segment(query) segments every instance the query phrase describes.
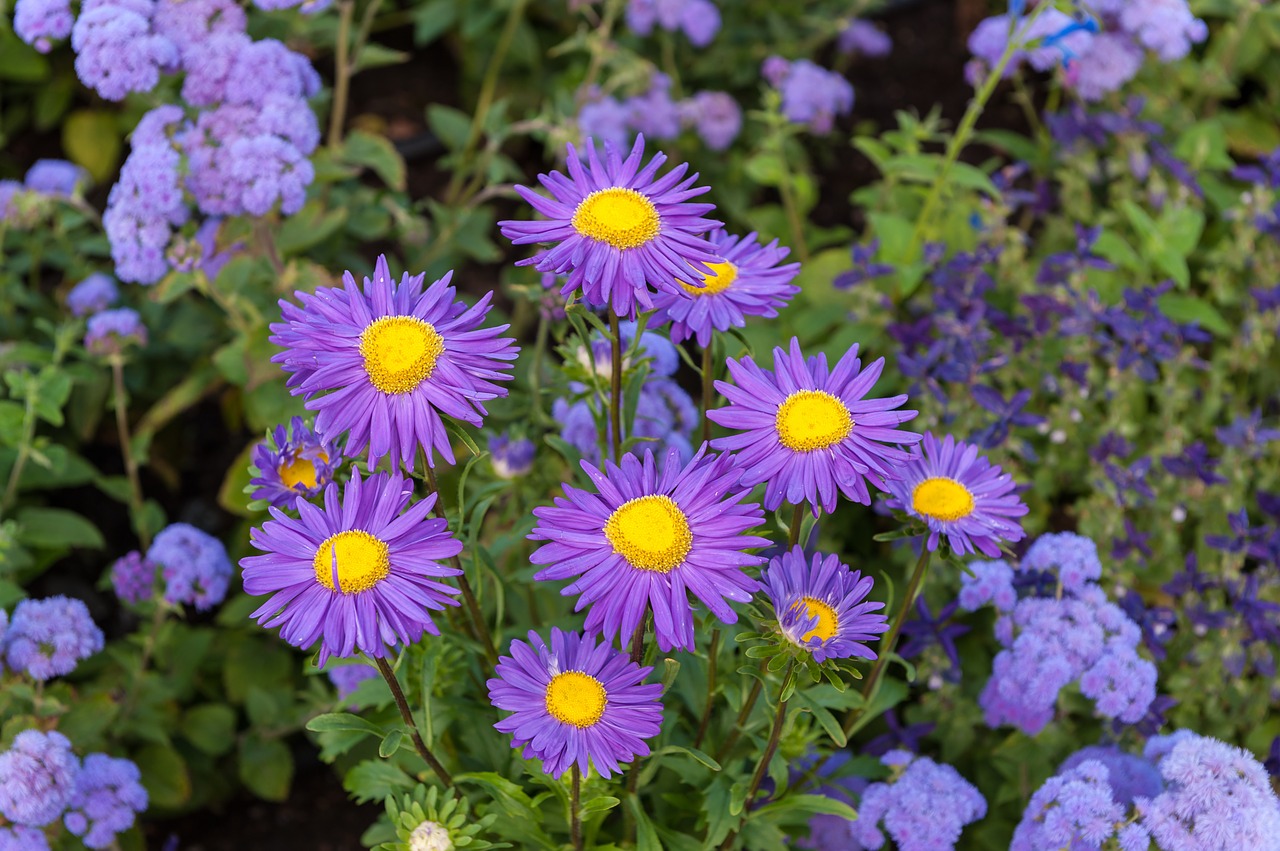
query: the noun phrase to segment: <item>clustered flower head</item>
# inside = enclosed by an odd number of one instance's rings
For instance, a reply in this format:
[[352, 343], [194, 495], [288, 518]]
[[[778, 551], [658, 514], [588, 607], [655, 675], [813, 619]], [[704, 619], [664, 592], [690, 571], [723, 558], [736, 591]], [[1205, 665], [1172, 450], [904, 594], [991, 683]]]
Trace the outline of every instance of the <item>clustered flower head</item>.
[[101, 753], [87, 755], [76, 778], [75, 788], [62, 822], [70, 833], [80, 838], [89, 849], [103, 849], [112, 847], [117, 834], [129, 829], [134, 823], [137, 814], [146, 810], [149, 796], [141, 783], [141, 774], [136, 764], [127, 759], [115, 758]]
[[833, 129], [835, 118], [849, 113], [853, 108], [855, 96], [853, 87], [842, 75], [824, 68], [807, 59], [789, 61], [777, 56], [770, 56], [763, 62], [762, 75], [768, 83], [779, 91], [782, 99], [781, 108], [784, 115], [793, 123], [807, 125], [814, 134], [827, 134]]
[[76, 780], [80, 765], [66, 736], [56, 731], [23, 730], [16, 735], [10, 749], [0, 754], [0, 814], [10, 822], [29, 827], [42, 827], [56, 820], [71, 801], [76, 789]]
[[854, 19], [843, 28], [837, 37], [837, 49], [844, 54], [854, 54], [870, 58], [881, 58], [889, 55], [892, 50], [892, 38], [867, 20]]
[[893, 770], [893, 782], [872, 784], [862, 793], [858, 819], [850, 824], [851, 837], [867, 849], [879, 849], [884, 846], [886, 832], [900, 851], [929, 851], [956, 847], [964, 827], [986, 815], [987, 805], [981, 793], [952, 767], [905, 751], [890, 751], [880, 761]]
[[79, 600], [59, 595], [41, 599], [27, 599], [20, 601], [14, 609], [0, 645], [9, 668], [41, 682], [71, 673], [79, 662], [102, 650], [104, 643], [103, 633], [94, 623], [85, 604]]
[[704, 47], [710, 44], [720, 29], [721, 21], [719, 10], [712, 0], [628, 0], [625, 16], [629, 28], [638, 35], [648, 36], [656, 25], [670, 32], [682, 31], [695, 47]]
[[102, 357], [108, 357], [121, 354], [130, 345], [146, 345], [148, 338], [147, 328], [143, 323], [139, 314], [131, 308], [117, 308], [98, 312], [88, 319], [84, 341], [84, 347], [89, 353]]
[[1009, 851], [1038, 851], [1049, 848], [1080, 847], [1097, 848], [1115, 833], [1118, 824], [1124, 819], [1125, 807], [1114, 798], [1108, 780], [1110, 771], [1102, 762], [1087, 760], [1052, 777], [1033, 795], [1015, 832]]
[[283, 425], [278, 425], [268, 439], [255, 446], [253, 452], [253, 464], [259, 473], [249, 483], [256, 487], [255, 496], [279, 507], [291, 508], [297, 499], [314, 497], [332, 480], [336, 469], [340, 467], [343, 459], [341, 449], [332, 441], [323, 440], [298, 417], [292, 417], [288, 429]]
[[132, 551], [114, 562], [110, 570], [110, 575], [114, 592], [121, 601], [135, 605], [151, 599], [155, 591], [155, 582], [159, 569], [157, 565], [149, 560], [138, 551]]
[[174, 605], [191, 604], [201, 611], [205, 611], [222, 602], [226, 595], [233, 570], [224, 545], [216, 538], [186, 523], [173, 523], [157, 534], [146, 555], [146, 560], [158, 566], [165, 583], [164, 599]]
[[1056, 570], [1063, 595], [1051, 597], [1027, 596], [1011, 605], [1012, 573], [1002, 561], [975, 566], [974, 576], [962, 579], [961, 605], [970, 610], [991, 601], [1002, 614], [996, 624], [996, 637], [1004, 649], [995, 657], [992, 675], [979, 698], [989, 725], [1011, 724], [1034, 736], [1051, 721], [1061, 689], [1078, 680], [1081, 693], [1094, 701], [1099, 714], [1131, 725], [1141, 721], [1156, 698], [1156, 667], [1136, 653], [1143, 631], [1120, 607], [1108, 601], [1104, 590], [1084, 577], [1101, 575], [1095, 550], [1077, 536], [1063, 534], [1039, 538], [1019, 567], [1021, 571]]
[[655, 72], [651, 77], [649, 89], [644, 93], [620, 100], [610, 95], [601, 94], [596, 88], [588, 90], [578, 113], [577, 122], [581, 140], [590, 139], [599, 144], [610, 143], [619, 148], [631, 145], [636, 133], [661, 142], [676, 139], [683, 129], [693, 129], [710, 150], [717, 151], [728, 149], [742, 128], [742, 111], [736, 100], [728, 92], [704, 90], [678, 101], [671, 98], [671, 80], [667, 75]]
[[68, 294], [66, 302], [73, 316], [80, 317], [100, 313], [112, 305], [118, 297], [118, 290], [115, 282], [111, 277], [101, 273], [94, 273], [75, 285]]

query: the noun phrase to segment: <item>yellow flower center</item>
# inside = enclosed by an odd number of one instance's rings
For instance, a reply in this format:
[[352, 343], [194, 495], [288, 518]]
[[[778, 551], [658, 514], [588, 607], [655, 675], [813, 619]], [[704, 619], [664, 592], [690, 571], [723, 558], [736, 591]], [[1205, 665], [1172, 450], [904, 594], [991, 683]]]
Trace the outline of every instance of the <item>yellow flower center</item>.
[[805, 596], [792, 607], [796, 610], [803, 605], [806, 617], [817, 618], [817, 622], [812, 629], [801, 637], [802, 642], [807, 642], [815, 637], [824, 642], [835, 636], [838, 630], [839, 622], [835, 609], [824, 601], [810, 596]]
[[582, 200], [573, 214], [571, 224], [579, 234], [608, 244], [616, 249], [627, 249], [639, 247], [653, 240], [660, 231], [660, 218], [654, 204], [644, 195], [634, 190], [620, 187], [613, 187], [593, 192]]
[[[280, 465], [278, 472], [282, 482], [286, 488], [295, 489], [300, 485], [304, 489], [312, 489], [316, 487], [317, 481], [317, 475], [314, 463], [296, 452], [290, 460]], [[322, 462], [328, 462], [328, 455], [322, 451], [319, 455]]]
[[718, 294], [728, 289], [736, 280], [738, 273], [737, 267], [730, 262], [706, 263], [711, 272], [703, 278], [704, 286], [700, 288], [679, 280], [680, 285], [685, 291], [694, 296]]
[[614, 511], [604, 526], [604, 533], [616, 552], [635, 568], [664, 573], [668, 573], [683, 562], [692, 547], [692, 534], [686, 516], [672, 499], [664, 495], [648, 495], [628, 501]]
[[962, 484], [948, 477], [934, 477], [923, 480], [914, 487], [912, 495], [912, 505], [916, 513], [942, 521], [954, 521], [964, 518], [973, 512], [975, 505], [972, 493]]
[[836, 397], [823, 391], [801, 390], [790, 395], [780, 406], [776, 415], [776, 428], [781, 445], [796, 451], [808, 452], [828, 448], [846, 438], [854, 427], [854, 422], [846, 406]]
[[580, 728], [591, 727], [602, 718], [607, 702], [607, 694], [601, 682], [592, 676], [579, 671], [566, 671], [553, 677], [546, 690], [545, 705], [548, 713], [558, 721]]
[[438, 359], [445, 349], [443, 338], [431, 324], [412, 316], [387, 316], [376, 320], [365, 329], [360, 338], [360, 350], [366, 372], [375, 388], [387, 394], [402, 394], [413, 390], [431, 375]]
[[[338, 533], [325, 540], [318, 549], [313, 560], [314, 571], [317, 581], [331, 591], [339, 591], [344, 594], [353, 594], [371, 589], [390, 574], [389, 545], [371, 534], [362, 530], [350, 530]], [[338, 579], [335, 587], [335, 574]]]

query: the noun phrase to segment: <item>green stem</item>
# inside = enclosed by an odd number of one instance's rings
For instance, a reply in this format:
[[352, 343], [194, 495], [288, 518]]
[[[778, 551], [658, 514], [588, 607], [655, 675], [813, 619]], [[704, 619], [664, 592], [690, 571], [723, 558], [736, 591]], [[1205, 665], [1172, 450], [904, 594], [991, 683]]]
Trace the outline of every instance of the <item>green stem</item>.
[[[463, 569], [459, 558], [455, 554], [450, 560], [452, 566], [458, 571], [457, 580], [475, 633], [491, 666], [497, 666], [498, 656], [493, 640], [472, 587]], [[437, 517], [447, 522], [447, 516], [443, 506], [443, 500], [432, 468], [424, 463], [429, 491], [437, 496], [434, 511]]]
[[[943, 162], [929, 190], [914, 229], [905, 257], [909, 261], [914, 259], [922, 245], [925, 234], [950, 173], [971, 136], [979, 119], [1000, 81], [1004, 71], [1015, 52], [1024, 45], [1013, 37], [1012, 32], [1001, 57], [969, 104], [960, 124], [948, 145]], [[1026, 33], [1042, 12], [1053, 4], [1041, 4], [1025, 19], [1025, 24], [1019, 28]]]
[[802, 263], [807, 263], [810, 257], [798, 205], [794, 194], [793, 177], [786, 158], [783, 134], [784, 124], [780, 114], [774, 116], [771, 146], [775, 148], [778, 162], [782, 172], [777, 188], [782, 202], [797, 254]]
[[703, 442], [709, 442], [711, 438], [711, 422], [707, 415], [711, 407], [714, 397], [714, 376], [712, 368], [712, 353], [715, 343], [714, 336], [703, 350], [702, 357], [702, 407], [701, 438]]
[[578, 765], [574, 763], [571, 768], [571, 839], [575, 851], [584, 851], [581, 823], [580, 796], [581, 777]]
[[794, 505], [792, 520], [789, 531], [789, 540], [788, 549], [790, 550], [799, 544], [804, 512], [804, 503]]
[[134, 525], [143, 550], [147, 550], [150, 545], [150, 530], [146, 527], [143, 510], [143, 495], [137, 461], [133, 453], [127, 414], [127, 398], [123, 373], [124, 358], [118, 354], [110, 357], [113, 380], [115, 417], [122, 456], [130, 489], [129, 496]]
[[332, 150], [341, 146], [349, 93], [351, 72], [350, 65], [350, 31], [354, 10], [354, 0], [338, 0], [339, 21], [336, 43], [334, 92], [329, 120], [328, 145]]
[[621, 454], [622, 441], [621, 422], [622, 384], [623, 361], [619, 325], [619, 318], [611, 306], [609, 312], [609, 319], [611, 335], [611, 379], [610, 383], [611, 399], [609, 412], [612, 444], [611, 446], [614, 463], [619, 463]]
[[874, 698], [888, 659], [893, 651], [902, 626], [926, 575], [932, 553], [922, 540], [922, 551], [917, 561], [906, 592], [901, 601], [887, 637], [880, 642], [877, 657], [863, 687], [863, 700], [861, 706], [850, 711], [843, 727], [847, 736], [861, 713], [867, 709]]
[[113, 724], [119, 727], [131, 714], [136, 705], [144, 675], [154, 654], [159, 632], [169, 608], [163, 598], [153, 595], [155, 608], [143, 646], [138, 665], [131, 679], [130, 686], [120, 711]]
[[[776, 752], [785, 720], [789, 697], [788, 693], [793, 683], [795, 672], [795, 661], [793, 657], [788, 663], [779, 694], [779, 699], [766, 747], [749, 783], [743, 809], [745, 821], [748, 816], [771, 760]], [[721, 846], [722, 851], [731, 847], [738, 831], [732, 831]]]
[[[755, 705], [762, 690], [762, 679], [753, 677], [752, 687], [735, 721], [734, 725], [729, 735], [717, 751], [715, 758], [717, 762], [723, 762], [725, 757], [740, 737], [741, 732]], [[763, 664], [760, 670], [764, 670]]]
[[19, 480], [31, 453], [37, 420], [36, 411], [37, 390], [33, 379], [26, 390], [25, 403], [21, 436], [13, 466], [0, 504], [0, 518], [6, 514], [16, 498]]
[[721, 629], [715, 628], [712, 633], [708, 657], [708, 668], [706, 698], [698, 729], [695, 737], [694, 748], [700, 748], [708, 728], [716, 688], [718, 651], [721, 638]]
[[487, 65], [466, 141], [446, 193], [446, 206], [456, 205], [478, 143], [480, 138], [483, 122], [491, 107], [501, 69], [525, 10], [528, 0], [513, 0], [497, 43]]
[[[374, 660], [379, 671], [390, 688], [403, 721], [410, 731], [411, 738], [418, 753], [442, 782], [451, 788], [454, 786], [452, 777], [435, 756], [422, 739], [420, 732], [395, 673], [384, 658], [379, 657]], [[454, 795], [460, 797], [459, 793], [455, 787]]]
[[637, 625], [637, 627], [632, 636], [630, 644], [630, 661], [638, 665], [642, 662], [644, 653], [644, 642], [646, 631], [649, 621], [649, 616], [647, 612]]

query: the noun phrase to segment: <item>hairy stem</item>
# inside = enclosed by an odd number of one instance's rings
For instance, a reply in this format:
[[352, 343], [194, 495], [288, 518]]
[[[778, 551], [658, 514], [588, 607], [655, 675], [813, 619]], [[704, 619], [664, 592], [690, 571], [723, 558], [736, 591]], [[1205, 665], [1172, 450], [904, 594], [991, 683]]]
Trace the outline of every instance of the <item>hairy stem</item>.
[[[416, 750], [436, 775], [446, 786], [453, 787], [453, 778], [438, 760], [423, 740], [395, 673], [384, 658], [379, 657], [374, 660], [380, 672], [390, 689], [403, 721], [409, 729]], [[458, 795], [457, 789], [453, 794]]]
[[583, 851], [584, 847], [582, 833], [580, 803], [580, 790], [581, 782], [580, 769], [575, 761], [571, 769], [571, 837], [573, 848], [577, 851]]
[[714, 336], [703, 350], [702, 357], [702, 405], [701, 438], [703, 442], [709, 442], [711, 438], [711, 422], [707, 415], [711, 407], [714, 396], [714, 375], [712, 369], [712, 353], [715, 343]]
[[789, 532], [789, 540], [788, 549], [794, 548], [799, 542], [803, 523], [804, 503], [794, 505], [792, 520]]
[[708, 658], [708, 667], [706, 700], [694, 742], [694, 748], [700, 748], [708, 728], [712, 706], [713, 706], [717, 675], [717, 659], [722, 630], [715, 628], [712, 632]]
[[619, 463], [621, 454], [622, 440], [621, 423], [622, 385], [622, 356], [621, 337], [619, 327], [619, 318], [611, 306], [609, 316], [612, 349], [611, 353], [610, 408], [609, 412], [612, 443], [611, 447], [614, 463]]

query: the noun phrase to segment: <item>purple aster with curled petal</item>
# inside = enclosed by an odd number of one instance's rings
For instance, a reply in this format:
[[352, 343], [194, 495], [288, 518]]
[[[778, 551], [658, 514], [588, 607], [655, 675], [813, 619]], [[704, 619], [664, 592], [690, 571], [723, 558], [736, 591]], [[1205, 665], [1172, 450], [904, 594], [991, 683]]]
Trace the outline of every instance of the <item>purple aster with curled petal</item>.
[[739, 474], [729, 456], [707, 455], [705, 444], [687, 465], [681, 465], [678, 451], [669, 448], [660, 469], [649, 449], [641, 458], [626, 453], [619, 464], [607, 463], [603, 472], [585, 461], [580, 464], [597, 489], [595, 494], [568, 485], [552, 505], [533, 509], [538, 522], [528, 538], [547, 542], [529, 557], [534, 564], [549, 565], [534, 576], [539, 580], [576, 579], [561, 594], [580, 594], [575, 610], [591, 607], [584, 628], [589, 633], [628, 640], [651, 607], [656, 638], [663, 652], [673, 648], [694, 649], [693, 610], [687, 596], [691, 592], [722, 622], [735, 624], [737, 617], [728, 601], [747, 602], [761, 585], [742, 569], [762, 563], [764, 558], [743, 551], [768, 545], [768, 539], [746, 533], [761, 523], [763, 516], [758, 504], [741, 502], [748, 494], [736, 487]]
[[75, 19], [70, 7], [70, 0], [15, 0], [13, 25], [14, 31], [22, 41], [34, 47], [41, 53], [47, 53], [52, 49], [53, 42], [65, 39], [70, 35]]
[[517, 639], [510, 644], [510, 656], [503, 656], [495, 668], [496, 677], [487, 681], [490, 700], [496, 708], [513, 713], [494, 725], [500, 732], [513, 734], [512, 748], [523, 748], [523, 757], [540, 759], [545, 772], [557, 779], [575, 765], [584, 776], [592, 766], [605, 779], [622, 772], [620, 765], [651, 753], [644, 740], [659, 734], [662, 725], [661, 684], [643, 682], [653, 669], [640, 666], [606, 642], [598, 644], [590, 635], [563, 632], [553, 626], [549, 647], [535, 631], [528, 632], [528, 642]]
[[79, 317], [100, 312], [109, 307], [118, 297], [118, 290], [114, 280], [110, 276], [100, 273], [93, 273], [73, 287], [67, 296], [67, 305], [74, 316]]
[[26, 599], [19, 602], [13, 612], [5, 637], [4, 647], [5, 659], [10, 669], [24, 673], [38, 682], [72, 673], [78, 662], [100, 652], [104, 645], [103, 633], [94, 623], [86, 605], [80, 600], [58, 595], [40, 599]]
[[1136, 806], [1142, 827], [1146, 828], [1161, 849], [1274, 849], [1280, 834], [1280, 803], [1264, 768], [1249, 752], [1216, 739], [1196, 735], [1184, 730], [1179, 738], [1165, 737], [1148, 743], [1149, 759], [1168, 746], [1168, 751], [1159, 757], [1159, 768], [1166, 785], [1165, 791], [1155, 797], [1137, 799]]
[[288, 429], [283, 425], [278, 425], [268, 439], [255, 446], [253, 453], [253, 464], [260, 474], [249, 483], [258, 487], [253, 496], [280, 507], [291, 508], [298, 498], [313, 498], [332, 480], [336, 469], [341, 466], [343, 458], [341, 449], [332, 441], [324, 440], [308, 427], [300, 417], [292, 417]]
[[62, 813], [74, 794], [80, 763], [73, 753], [70, 740], [60, 732], [26, 729], [17, 734], [8, 750], [0, 754], [0, 814], [13, 823], [29, 827], [42, 827], [51, 823]]
[[1114, 801], [1125, 808], [1138, 797], [1154, 797], [1163, 790], [1163, 781], [1157, 768], [1144, 758], [1121, 751], [1117, 746], [1091, 745], [1080, 749], [1067, 758], [1058, 769], [1058, 774], [1062, 775], [1087, 761], [1095, 761], [1102, 764], [1108, 771], [1107, 783]]
[[568, 273], [561, 294], [582, 291], [584, 301], [594, 307], [608, 306], [621, 318], [634, 319], [638, 309], [651, 310], [653, 302], [651, 290], [681, 293], [680, 280], [698, 280], [708, 271], [704, 265], [717, 259], [711, 246], [701, 235], [720, 223], [704, 218], [714, 205], [689, 203], [691, 199], [708, 191], [708, 187], [694, 187], [698, 174], [686, 176], [687, 164], [681, 164], [662, 177], [654, 179], [667, 157], [659, 152], [641, 169], [645, 138], [640, 135], [625, 160], [606, 142], [603, 163], [588, 143], [585, 168], [572, 144], [568, 146], [567, 162], [568, 178], [556, 171], [538, 176], [552, 197], [547, 198], [522, 185], [515, 189], [546, 221], [507, 220], [498, 223], [503, 234], [515, 244], [557, 243], [516, 265], [534, 265], [540, 272]]
[[1113, 835], [1125, 816], [1125, 808], [1113, 798], [1107, 766], [1096, 760], [1087, 760], [1051, 778], [1033, 794], [1021, 821], [1015, 830], [1010, 851], [1040, 851], [1051, 848], [1098, 848]]
[[791, 283], [800, 270], [800, 263], [779, 264], [789, 255], [789, 248], [779, 246], [776, 239], [765, 245], [757, 242], [757, 234], [753, 231], [743, 239], [718, 228], [707, 237], [718, 259], [708, 264], [710, 273], [702, 277], [701, 286], [680, 282], [682, 293], [659, 292], [653, 301], [658, 313], [652, 318], [655, 325], [671, 320], [671, 342], [678, 343], [693, 336], [703, 349], [710, 345], [713, 331], [725, 332], [732, 327], [744, 327], [747, 315], [773, 318], [801, 289]]
[[868, 849], [883, 848], [886, 832], [900, 851], [931, 851], [954, 848], [959, 841], [965, 826], [984, 817], [987, 810], [986, 801], [978, 790], [951, 766], [903, 751], [891, 751], [881, 758], [882, 763], [891, 768], [895, 778], [892, 782], [871, 784], [862, 794], [858, 819], [850, 825], [853, 838]]
[[860, 571], [853, 571], [835, 555], [814, 554], [811, 560], [806, 558], [804, 551], [799, 545], [768, 562], [761, 579], [774, 607], [781, 632], [792, 643], [809, 651], [817, 662], [843, 658], [876, 659], [876, 654], [867, 644], [889, 629], [886, 616], [878, 612], [885, 604], [866, 601], [873, 584], [871, 577], [863, 577]]
[[438, 580], [461, 572], [440, 562], [457, 555], [463, 547], [448, 531], [444, 519], [427, 517], [438, 497], [434, 492], [411, 506], [412, 484], [398, 475], [379, 473], [362, 480], [357, 469], [342, 492], [335, 481], [325, 488], [323, 509], [299, 500], [297, 520], [272, 507], [268, 509], [274, 519], [251, 531], [251, 544], [265, 554], [241, 559], [246, 593], [272, 596], [250, 616], [267, 628], [279, 626], [282, 640], [306, 650], [320, 641], [319, 665], [332, 656], [350, 657], [358, 650], [376, 659], [386, 656], [389, 647], [417, 642], [424, 633], [439, 634], [429, 612], [459, 603], [451, 597], [459, 592]]
[[372, 279], [366, 278], [362, 289], [348, 271], [340, 288], [320, 287], [313, 293], [297, 292], [301, 307], [281, 300], [283, 322], [271, 324], [271, 341], [286, 350], [272, 358], [291, 374], [288, 383], [295, 395], [305, 394], [307, 409], [317, 411], [315, 430], [327, 439], [348, 432], [344, 450], [353, 458], [367, 448], [370, 469], [386, 456], [412, 470], [419, 447], [425, 452], [427, 465], [434, 468], [436, 451], [450, 465], [455, 460], [441, 414], [479, 426], [487, 412], [483, 403], [508, 394], [498, 382], [507, 381], [518, 350], [511, 339], [499, 336], [508, 326], [480, 327], [490, 309], [492, 293], [486, 293], [472, 308], [457, 300], [450, 273], [423, 290], [424, 274], [403, 276], [398, 285], [391, 276], [385, 256], [379, 256]]
[[892, 495], [887, 505], [924, 521], [928, 529], [927, 547], [934, 551], [944, 535], [952, 551], [958, 555], [979, 551], [993, 558], [1000, 555], [999, 541], [1016, 542], [1025, 535], [1016, 519], [1028, 513], [1027, 507], [1014, 492], [1014, 478], [978, 454], [978, 448], [947, 435], [941, 442], [931, 433], [925, 433], [922, 446], [913, 448], [908, 462], [899, 469], [899, 476], [887, 482], [887, 489]]
[[130, 92], [149, 92], [159, 83], [160, 73], [177, 69], [179, 62], [179, 51], [172, 41], [154, 31], [151, 18], [155, 10], [155, 3], [123, 0], [90, 0], [85, 2], [71, 32], [72, 46], [76, 53], [75, 70], [79, 79], [107, 100], [123, 100]]
[[76, 779], [75, 790], [62, 821], [69, 832], [81, 838], [87, 848], [102, 849], [113, 847], [116, 836], [132, 827], [138, 814], [146, 810], [149, 801], [147, 792], [141, 782], [141, 774], [137, 765], [130, 760], [112, 757], [102, 753], [93, 753], [86, 757]]
[[884, 357], [862, 369], [855, 343], [831, 370], [824, 353], [805, 359], [794, 336], [789, 351], [774, 348], [774, 371], [762, 369], [749, 357], [725, 361], [736, 384], [716, 381], [714, 386], [731, 404], [706, 413], [712, 421], [742, 433], [712, 441], [717, 450], [735, 451], [744, 488], [766, 482], [765, 507], [773, 511], [785, 501], [792, 504], [811, 503], [815, 516], [820, 508], [831, 514], [840, 494], [863, 504], [871, 504], [867, 482], [886, 490], [886, 481], [898, 477], [912, 456], [890, 444], [909, 445], [921, 440], [920, 435], [896, 429], [917, 415], [915, 410], [897, 410], [908, 397], [865, 398], [883, 372]]
[[145, 345], [148, 339], [147, 330], [138, 313], [129, 307], [101, 311], [88, 319], [83, 345], [88, 352], [97, 356], [106, 357], [120, 354], [130, 344]]
[[132, 551], [114, 562], [110, 571], [112, 585], [117, 597], [123, 602], [135, 605], [151, 599], [155, 592], [155, 582], [158, 572], [158, 565], [148, 560], [138, 551]]
[[185, 523], [173, 523], [157, 534], [147, 553], [147, 560], [159, 566], [165, 583], [164, 599], [173, 605], [192, 604], [200, 611], [205, 611], [222, 602], [226, 595], [233, 570], [224, 545], [219, 540], [195, 527]]

